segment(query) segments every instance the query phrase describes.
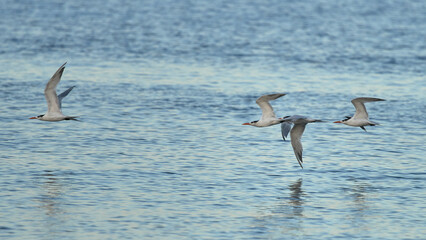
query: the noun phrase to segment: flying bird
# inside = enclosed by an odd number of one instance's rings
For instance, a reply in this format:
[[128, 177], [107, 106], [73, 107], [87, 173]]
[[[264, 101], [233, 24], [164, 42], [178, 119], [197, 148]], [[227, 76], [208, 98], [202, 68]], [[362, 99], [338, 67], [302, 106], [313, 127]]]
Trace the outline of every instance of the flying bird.
[[333, 123], [342, 123], [351, 126], [355, 127], [359, 127], [365, 131], [366, 131], [365, 127], [363, 126], [372, 126], [379, 125], [379, 123], [375, 122], [369, 120], [368, 114], [365, 106], [364, 103], [370, 102], [381, 101], [385, 101], [384, 99], [367, 97], [359, 97], [361, 98], [356, 98], [351, 101], [354, 106], [356, 110], [355, 115], [351, 117], [350, 116], [346, 116], [346, 118], [340, 121], [336, 121]]
[[61, 111], [61, 103], [62, 99], [68, 95], [75, 86], [69, 88], [58, 96], [56, 92], [56, 88], [60, 80], [62, 75], [65, 68], [65, 62], [55, 73], [49, 81], [46, 86], [44, 92], [48, 107], [48, 110], [46, 114], [40, 115], [36, 117], [32, 117], [29, 119], [36, 119], [44, 121], [52, 121], [73, 120], [77, 120], [77, 116], [65, 116]]
[[[303, 168], [302, 164], [303, 162], [302, 156], [303, 148], [301, 141], [302, 135], [304, 131], [306, 126], [308, 123], [319, 122], [323, 122], [322, 120], [312, 119], [311, 118], [299, 115], [295, 115], [291, 116], [286, 116], [282, 118], [283, 122], [281, 123], [282, 135], [284, 140], [290, 130], [291, 143], [294, 151], [295, 156], [301, 168]], [[290, 126], [293, 124], [293, 127]]]
[[283, 93], [279, 93], [275, 94], [263, 95], [256, 100], [257, 105], [258, 104], [262, 111], [262, 115], [260, 120], [258, 120], [247, 123], [241, 124], [244, 125], [249, 125], [257, 127], [266, 127], [278, 124], [282, 122], [282, 118], [277, 118], [271, 105], [269, 102], [270, 101], [277, 99], [285, 95], [287, 95]]

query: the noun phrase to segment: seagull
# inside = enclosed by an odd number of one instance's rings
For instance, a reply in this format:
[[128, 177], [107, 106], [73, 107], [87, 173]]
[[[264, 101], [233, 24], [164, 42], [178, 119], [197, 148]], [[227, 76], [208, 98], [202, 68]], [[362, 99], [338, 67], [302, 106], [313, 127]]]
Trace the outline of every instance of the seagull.
[[61, 103], [62, 99], [68, 95], [75, 86], [69, 88], [58, 96], [56, 92], [56, 87], [58, 84], [65, 68], [66, 63], [64, 63], [55, 73], [49, 81], [46, 86], [44, 92], [48, 107], [48, 110], [46, 114], [40, 115], [36, 117], [32, 117], [29, 119], [36, 119], [44, 121], [52, 121], [73, 120], [77, 120], [77, 116], [66, 116], [62, 114], [61, 109]]
[[279, 93], [275, 94], [263, 95], [256, 100], [257, 105], [258, 104], [262, 111], [262, 115], [260, 120], [254, 121], [247, 123], [241, 124], [244, 125], [249, 125], [257, 127], [266, 127], [278, 124], [282, 122], [282, 119], [276, 117], [273, 109], [269, 102], [270, 101], [274, 100], [283, 96], [287, 94], [282, 93]]
[[[325, 121], [315, 119], [311, 119], [311, 118], [299, 115], [295, 115], [291, 116], [286, 116], [282, 118], [283, 122], [281, 123], [282, 135], [284, 140], [290, 130], [291, 143], [297, 160], [301, 168], [303, 169], [302, 162], [303, 164], [302, 153], [303, 149], [301, 141], [302, 135], [305, 129], [305, 127], [308, 123], [319, 122], [323, 122]], [[294, 124], [293, 128], [291, 125]]]
[[379, 125], [379, 123], [375, 122], [369, 120], [367, 111], [365, 106], [364, 103], [369, 102], [381, 101], [385, 101], [384, 99], [367, 97], [359, 97], [361, 98], [356, 98], [351, 101], [354, 106], [356, 110], [356, 112], [354, 116], [350, 117], [351, 116], [346, 116], [346, 118], [340, 121], [336, 121], [333, 123], [342, 123], [350, 126], [359, 127], [365, 131], [367, 130], [363, 127], [366, 126], [372, 126]]

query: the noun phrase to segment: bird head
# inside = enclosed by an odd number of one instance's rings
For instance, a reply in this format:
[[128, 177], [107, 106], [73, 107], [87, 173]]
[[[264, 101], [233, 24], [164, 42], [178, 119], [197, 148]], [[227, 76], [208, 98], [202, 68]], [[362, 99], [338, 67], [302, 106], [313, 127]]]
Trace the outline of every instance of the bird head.
[[43, 117], [45, 115], [39, 115], [39, 116], [28, 118], [31, 119], [39, 119]]
[[253, 121], [249, 123], [244, 123], [241, 125], [254, 125], [259, 121], [257, 120], [258, 121]]
[[344, 119], [340, 121], [336, 121], [332, 123], [342, 123], [349, 120], [350, 119], [352, 118], [350, 116], [346, 116], [345, 119]]

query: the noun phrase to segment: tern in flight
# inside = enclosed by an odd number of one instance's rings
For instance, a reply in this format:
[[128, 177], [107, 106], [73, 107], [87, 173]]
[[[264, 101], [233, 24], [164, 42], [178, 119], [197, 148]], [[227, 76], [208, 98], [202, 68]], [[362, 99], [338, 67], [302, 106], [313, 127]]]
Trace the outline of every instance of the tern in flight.
[[247, 123], [241, 124], [244, 125], [249, 125], [257, 127], [266, 127], [278, 124], [282, 122], [282, 118], [277, 118], [271, 105], [269, 102], [270, 101], [274, 100], [283, 96], [287, 94], [280, 93], [275, 94], [263, 95], [256, 100], [257, 105], [258, 104], [262, 111], [262, 115], [260, 120], [258, 120]]
[[[282, 118], [283, 122], [281, 124], [282, 135], [284, 140], [290, 130], [291, 143], [294, 151], [295, 156], [301, 168], [303, 168], [302, 164], [303, 162], [302, 156], [303, 148], [301, 141], [302, 135], [304, 131], [306, 126], [308, 123], [319, 122], [323, 122], [325, 121], [314, 119], [313, 119], [303, 116], [298, 115], [295, 115], [291, 116], [287, 116]], [[291, 127], [292, 123], [295, 126]]]
[[347, 117], [343, 120], [339, 121], [335, 121], [334, 123], [342, 123], [351, 126], [356, 127], [360, 127], [365, 131], [367, 130], [363, 127], [366, 126], [372, 126], [379, 125], [379, 123], [375, 122], [369, 120], [368, 114], [365, 106], [364, 103], [369, 102], [382, 101], [386, 101], [383, 99], [377, 98], [363, 97], [359, 97], [361, 98], [356, 98], [351, 101], [354, 106], [356, 110], [355, 115], [351, 117], [349, 116], [345, 116]]
[[65, 68], [65, 62], [55, 73], [49, 81], [46, 86], [44, 92], [48, 107], [48, 110], [46, 114], [35, 117], [31, 117], [30, 119], [36, 119], [44, 121], [52, 121], [73, 120], [77, 120], [77, 116], [66, 116], [62, 114], [61, 109], [61, 103], [62, 99], [68, 95], [70, 91], [74, 88], [74, 86], [69, 88], [58, 96], [56, 92], [56, 88], [60, 80], [62, 75]]

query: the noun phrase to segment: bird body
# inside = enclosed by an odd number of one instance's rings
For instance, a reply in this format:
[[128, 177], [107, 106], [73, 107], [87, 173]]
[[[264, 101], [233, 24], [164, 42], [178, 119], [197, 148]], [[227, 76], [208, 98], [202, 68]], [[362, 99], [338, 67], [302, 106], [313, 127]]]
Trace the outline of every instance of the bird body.
[[69, 88], [58, 96], [56, 92], [56, 88], [61, 79], [61, 77], [65, 68], [65, 62], [54, 74], [46, 85], [44, 92], [48, 107], [48, 110], [46, 114], [35, 117], [29, 119], [36, 119], [44, 121], [53, 121], [72, 120], [76, 120], [77, 116], [67, 116], [62, 113], [61, 108], [61, 103], [62, 99], [68, 95], [75, 86]]

